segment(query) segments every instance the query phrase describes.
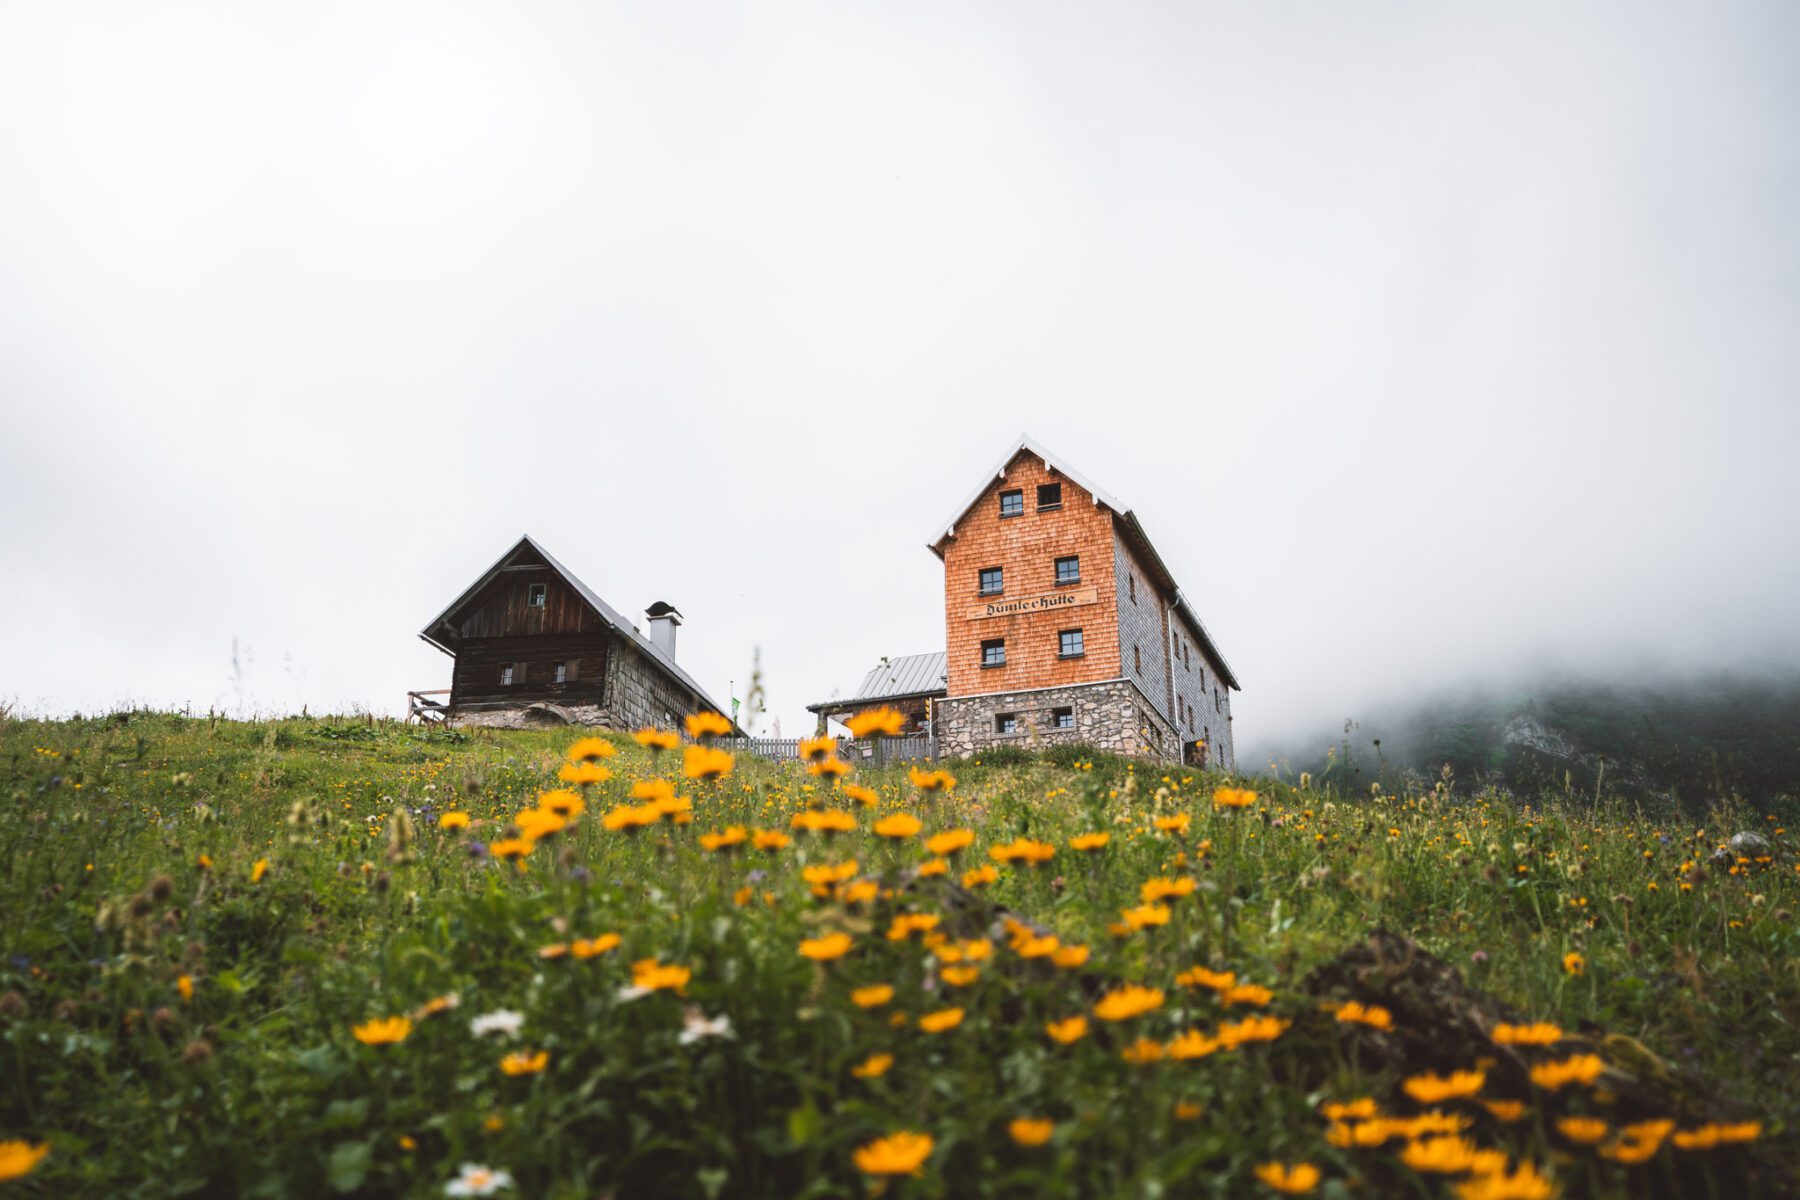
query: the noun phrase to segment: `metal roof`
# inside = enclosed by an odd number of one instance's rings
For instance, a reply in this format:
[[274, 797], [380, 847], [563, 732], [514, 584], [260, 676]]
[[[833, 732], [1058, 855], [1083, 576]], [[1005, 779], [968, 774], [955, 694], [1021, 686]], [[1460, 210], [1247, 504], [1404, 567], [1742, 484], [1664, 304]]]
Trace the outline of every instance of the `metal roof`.
[[529, 535], [525, 535], [440, 614], [427, 625], [419, 637], [453, 657], [455, 652], [433, 636], [433, 631], [490, 582], [505, 564], [522, 548], [528, 546], [544, 559], [546, 563], [574, 588], [610, 628], [624, 636], [656, 666], [672, 676], [714, 711], [725, 712], [674, 660], [665, 654], [618, 611], [608, 604]]
[[886, 658], [867, 672], [861, 683], [851, 695], [809, 705], [807, 710], [816, 712], [823, 709], [890, 699], [945, 692], [947, 685], [947, 654], [942, 651]]

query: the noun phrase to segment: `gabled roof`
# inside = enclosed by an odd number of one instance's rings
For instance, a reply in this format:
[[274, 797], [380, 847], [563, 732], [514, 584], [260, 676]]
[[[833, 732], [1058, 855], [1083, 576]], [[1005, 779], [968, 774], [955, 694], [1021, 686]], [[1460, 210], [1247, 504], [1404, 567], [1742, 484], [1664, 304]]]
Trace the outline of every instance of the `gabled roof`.
[[1095, 502], [1122, 514], [1128, 511], [1126, 507], [1086, 479], [1026, 434], [1022, 434], [1020, 438], [957, 510], [929, 545], [939, 557], [943, 557], [942, 542], [954, 535], [955, 527], [980, 500], [995, 480], [1004, 477], [1011, 464], [1021, 452], [1028, 451], [1040, 458], [1050, 469], [1074, 482], [1090, 494]]
[[947, 654], [940, 651], [885, 659], [867, 672], [861, 683], [851, 695], [809, 705], [808, 710], [813, 712], [878, 701], [941, 694], [946, 691]]
[[725, 712], [674, 660], [662, 652], [628, 620], [558, 561], [529, 535], [525, 535], [504, 554], [420, 633], [421, 638], [454, 658], [455, 651], [438, 639], [434, 633], [499, 574], [503, 567], [523, 549], [529, 548], [578, 593], [607, 626], [625, 638], [655, 666], [671, 676], [714, 711]]
[[1204, 650], [1210, 654], [1223, 681], [1231, 688], [1241, 691], [1241, 686], [1204, 625], [1176, 583], [1173, 576], [1150, 541], [1135, 513], [1121, 501], [1100, 489], [1028, 435], [1024, 433], [936, 535], [929, 547], [941, 560], [944, 556], [944, 543], [955, 534], [956, 526], [979, 502], [996, 480], [1002, 478], [1020, 453], [1029, 452], [1041, 459], [1050, 470], [1068, 479], [1090, 494], [1095, 504], [1111, 510], [1119, 520], [1120, 529], [1157, 579], [1159, 586], [1173, 596], [1173, 606], [1193, 627]]

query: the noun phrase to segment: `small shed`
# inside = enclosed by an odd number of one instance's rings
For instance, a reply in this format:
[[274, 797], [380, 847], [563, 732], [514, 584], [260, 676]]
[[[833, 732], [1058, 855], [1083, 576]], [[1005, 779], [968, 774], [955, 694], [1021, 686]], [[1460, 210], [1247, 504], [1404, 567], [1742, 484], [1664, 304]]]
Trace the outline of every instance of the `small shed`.
[[905, 733], [921, 733], [928, 728], [934, 701], [946, 694], [947, 678], [946, 653], [938, 651], [882, 659], [865, 674], [848, 696], [808, 705], [808, 710], [818, 715], [822, 724], [829, 719], [842, 724], [858, 713], [884, 707], [896, 709], [906, 717]]

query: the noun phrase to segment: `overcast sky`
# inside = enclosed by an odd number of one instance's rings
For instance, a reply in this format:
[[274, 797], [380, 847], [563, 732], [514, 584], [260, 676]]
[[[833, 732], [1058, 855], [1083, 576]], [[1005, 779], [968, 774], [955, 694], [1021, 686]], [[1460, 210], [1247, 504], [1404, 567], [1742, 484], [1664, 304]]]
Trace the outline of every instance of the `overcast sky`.
[[141, 704], [400, 712], [407, 689], [448, 686], [450, 662], [416, 632], [525, 531], [628, 615], [664, 598], [685, 612], [679, 658], [722, 701], [760, 646], [772, 718], [803, 732], [804, 705], [851, 687], [877, 657], [943, 646], [942, 569], [925, 544], [1022, 431], [1134, 506], [1245, 685], [1235, 713], [1240, 748], [1401, 691], [1528, 670], [1743, 667], [1800, 661], [1800, 5], [984, 4], [89, 4], [0, 5], [0, 699], [50, 713]]

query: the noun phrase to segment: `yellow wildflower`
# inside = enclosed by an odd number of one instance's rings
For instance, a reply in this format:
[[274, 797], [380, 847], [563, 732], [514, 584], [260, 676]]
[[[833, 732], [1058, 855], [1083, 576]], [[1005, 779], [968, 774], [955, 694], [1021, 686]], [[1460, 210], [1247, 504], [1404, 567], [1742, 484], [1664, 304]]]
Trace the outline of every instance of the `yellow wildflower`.
[[898, 840], [915, 837], [922, 829], [922, 824], [918, 818], [906, 813], [895, 813], [875, 822], [872, 827], [874, 833], [881, 837]]
[[641, 747], [657, 752], [675, 748], [679, 743], [678, 735], [671, 731], [660, 730], [653, 728], [644, 728], [632, 735]]
[[684, 753], [683, 775], [690, 779], [718, 779], [731, 772], [734, 764], [733, 756], [727, 751], [706, 746], [689, 746]]
[[972, 844], [974, 840], [973, 830], [961, 828], [937, 833], [927, 840], [926, 847], [931, 854], [942, 857], [951, 857]]
[[373, 1019], [363, 1024], [355, 1026], [352, 1031], [357, 1040], [368, 1045], [381, 1045], [396, 1044], [405, 1040], [411, 1032], [412, 1023], [405, 1015]]
[[500, 1068], [507, 1076], [515, 1076], [540, 1073], [546, 1068], [548, 1061], [548, 1051], [539, 1051], [535, 1054], [524, 1052], [516, 1052], [505, 1055], [500, 1061]]
[[884, 706], [859, 713], [847, 719], [844, 724], [854, 737], [861, 738], [876, 735], [896, 736], [904, 730], [906, 717], [894, 708]]
[[34, 1145], [22, 1140], [0, 1140], [0, 1182], [18, 1179], [30, 1174], [49, 1152], [50, 1146], [47, 1142]]
[[1599, 1142], [1608, 1134], [1609, 1127], [1606, 1121], [1597, 1118], [1578, 1116], [1568, 1116], [1557, 1119], [1556, 1128], [1567, 1138], [1580, 1144], [1591, 1145]]
[[852, 948], [853, 940], [849, 934], [841, 932], [835, 932], [819, 938], [802, 940], [799, 944], [799, 953], [803, 956], [816, 961], [832, 961], [842, 957]]
[[617, 932], [610, 932], [591, 939], [577, 939], [571, 943], [571, 952], [576, 958], [585, 959], [609, 952], [620, 944], [621, 938]]
[[558, 771], [559, 781], [577, 786], [589, 786], [606, 782], [613, 777], [610, 769], [596, 762], [584, 761], [563, 764]]
[[719, 713], [707, 711], [688, 715], [685, 719], [685, 726], [689, 736], [698, 739], [714, 736], [729, 735], [732, 731], [732, 723]]
[[1421, 1104], [1436, 1104], [1448, 1099], [1469, 1097], [1477, 1094], [1485, 1083], [1486, 1073], [1482, 1070], [1460, 1070], [1443, 1077], [1429, 1072], [1410, 1077], [1404, 1081], [1403, 1087], [1408, 1096]]
[[946, 771], [941, 770], [931, 771], [923, 771], [913, 766], [909, 771], [909, 778], [913, 785], [922, 791], [930, 792], [943, 791], [947, 792], [953, 790], [956, 782], [955, 778]]
[[1164, 994], [1160, 989], [1148, 988], [1136, 985], [1125, 985], [1106, 994], [1094, 1006], [1094, 1014], [1101, 1019], [1114, 1022], [1130, 1019], [1160, 1008], [1164, 1001]]
[[884, 1074], [892, 1065], [894, 1060], [891, 1054], [877, 1053], [872, 1055], [863, 1062], [852, 1069], [852, 1074], [859, 1078], [877, 1078]]
[[920, 1028], [927, 1033], [945, 1032], [958, 1026], [963, 1021], [964, 1011], [960, 1006], [936, 1011], [922, 1015], [918, 1022]]
[[1317, 1167], [1307, 1162], [1288, 1164], [1277, 1162], [1269, 1162], [1256, 1165], [1254, 1172], [1258, 1179], [1273, 1190], [1284, 1194], [1297, 1195], [1309, 1193], [1316, 1188], [1320, 1179], [1320, 1173]]
[[580, 739], [570, 746], [566, 755], [570, 762], [593, 762], [616, 755], [616, 748], [610, 740], [596, 736], [588, 736]]
[[1367, 1006], [1355, 1001], [1349, 1001], [1339, 1007], [1335, 1013], [1336, 1020], [1341, 1023], [1362, 1024], [1378, 1030], [1387, 1030], [1392, 1028], [1392, 1014], [1387, 1008], [1379, 1006]]
[[1599, 1056], [1588, 1054], [1577, 1054], [1565, 1060], [1535, 1064], [1530, 1070], [1530, 1078], [1538, 1087], [1552, 1091], [1558, 1090], [1570, 1083], [1590, 1084], [1605, 1071], [1604, 1061]]
[[855, 1150], [853, 1157], [856, 1167], [865, 1174], [883, 1176], [917, 1174], [933, 1149], [934, 1141], [929, 1134], [910, 1132], [898, 1132], [875, 1140]]

